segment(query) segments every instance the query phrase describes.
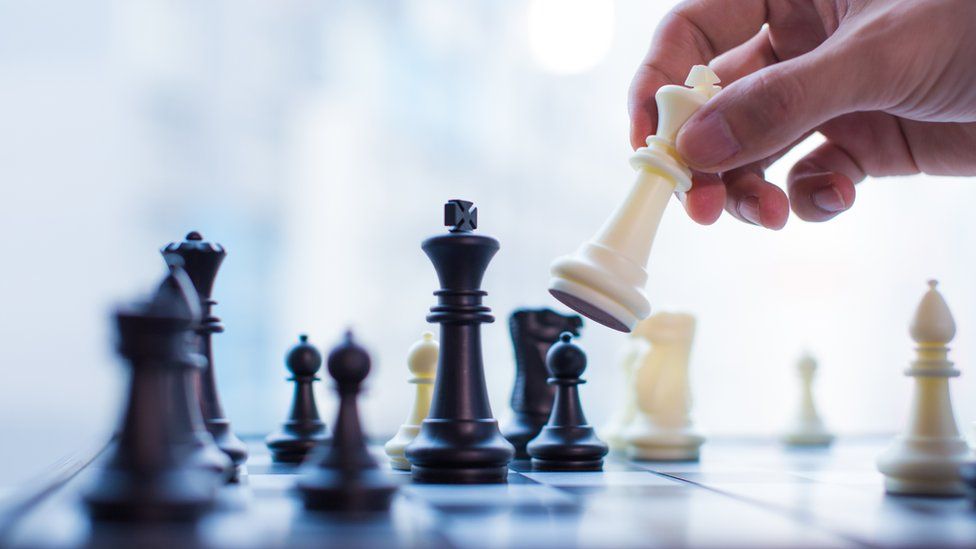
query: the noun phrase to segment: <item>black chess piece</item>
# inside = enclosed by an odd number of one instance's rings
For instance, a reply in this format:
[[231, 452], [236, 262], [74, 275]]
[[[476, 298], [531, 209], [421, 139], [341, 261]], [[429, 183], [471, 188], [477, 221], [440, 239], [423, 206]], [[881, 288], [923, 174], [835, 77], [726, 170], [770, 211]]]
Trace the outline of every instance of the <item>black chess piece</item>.
[[314, 510], [348, 512], [352, 513], [387, 510], [397, 487], [379, 468], [367, 449], [365, 436], [361, 428], [357, 400], [361, 384], [370, 371], [370, 358], [366, 351], [355, 342], [351, 332], [347, 332], [342, 343], [331, 350], [327, 360], [327, 367], [330, 375], [335, 381], [335, 387], [339, 397], [339, 407], [331, 443], [318, 446], [303, 466], [298, 488], [302, 495], [306, 508]]
[[294, 390], [291, 408], [288, 418], [282, 425], [280, 429], [266, 438], [266, 444], [270, 450], [274, 461], [288, 463], [300, 463], [314, 447], [328, 440], [328, 435], [325, 423], [321, 421], [316, 404], [313, 391], [313, 382], [319, 379], [316, 375], [322, 364], [322, 357], [317, 348], [308, 342], [307, 335], [303, 334], [299, 336], [299, 343], [290, 350], [286, 358], [286, 366], [293, 376], [287, 380], [294, 382]]
[[529, 443], [527, 449], [532, 459], [533, 468], [544, 470], [571, 470], [575, 471], [602, 470], [604, 456], [608, 453], [608, 445], [596, 437], [593, 427], [588, 425], [582, 409], [578, 389], [579, 384], [586, 383], [580, 377], [585, 369], [587, 360], [584, 352], [572, 342], [573, 334], [565, 331], [547, 353], [546, 362], [551, 375], [548, 382], [556, 386], [556, 394], [550, 418], [538, 436]]
[[226, 255], [224, 248], [218, 244], [204, 241], [200, 233], [193, 231], [188, 234], [183, 242], [169, 244], [160, 251], [168, 264], [177, 264], [182, 265], [200, 297], [203, 318], [198, 328], [200, 351], [207, 359], [207, 365], [199, 375], [198, 394], [202, 413], [207, 429], [212, 435], [217, 446], [229, 456], [235, 466], [241, 466], [247, 459], [247, 447], [232, 431], [230, 423], [225, 416], [218, 396], [213, 355], [212, 334], [221, 333], [224, 329], [219, 318], [212, 315], [212, 308], [217, 302], [210, 297], [217, 273]]
[[468, 201], [452, 200], [445, 205], [445, 224], [450, 228], [447, 234], [431, 237], [423, 242], [422, 248], [434, 265], [441, 287], [435, 294], [439, 303], [431, 308], [427, 321], [440, 324], [440, 351], [432, 403], [428, 417], [423, 421], [418, 435], [404, 452], [411, 465], [412, 478], [418, 482], [445, 483], [498, 483], [507, 481], [508, 465], [514, 454], [514, 448], [501, 434], [491, 411], [485, 381], [481, 347], [480, 324], [493, 322], [489, 307], [482, 305], [482, 297], [488, 294], [479, 288], [488, 264], [500, 247], [496, 239], [471, 232], [477, 227], [477, 212]]
[[203, 457], [192, 422], [198, 415], [186, 372], [204, 366], [204, 358], [194, 352], [192, 331], [199, 319], [200, 312], [198, 299], [190, 281], [178, 267], [171, 267], [170, 273], [151, 301], [118, 308], [115, 313], [118, 351], [131, 368], [127, 403], [120, 433], [93, 485], [83, 496], [93, 519], [117, 521], [186, 520], [198, 518], [213, 502], [219, 477], [216, 471], [201, 466]]
[[976, 507], [976, 459], [964, 464], [960, 469], [960, 475], [963, 481], [969, 501], [970, 499]]
[[556, 386], [546, 382], [549, 375], [545, 362], [546, 353], [557, 340], [562, 332], [569, 332], [578, 337], [583, 319], [577, 315], [564, 315], [547, 308], [537, 309], [517, 309], [510, 315], [509, 326], [515, 354], [516, 374], [510, 402], [513, 415], [502, 431], [506, 439], [515, 446], [515, 459], [529, 459], [526, 444], [537, 436], [549, 418], [556, 391]]

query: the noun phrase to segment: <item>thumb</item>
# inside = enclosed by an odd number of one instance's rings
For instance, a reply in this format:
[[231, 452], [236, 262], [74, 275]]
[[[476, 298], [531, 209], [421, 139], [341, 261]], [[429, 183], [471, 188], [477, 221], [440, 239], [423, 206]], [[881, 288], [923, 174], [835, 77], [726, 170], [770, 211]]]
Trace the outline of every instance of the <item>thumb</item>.
[[679, 132], [676, 141], [677, 150], [693, 169], [709, 172], [725, 171], [763, 159], [787, 147], [805, 133], [840, 114], [857, 110], [864, 97], [863, 72], [851, 68], [850, 58], [845, 63], [823, 44], [820, 48], [798, 57], [766, 67], [734, 82], [720, 92], [689, 119]]

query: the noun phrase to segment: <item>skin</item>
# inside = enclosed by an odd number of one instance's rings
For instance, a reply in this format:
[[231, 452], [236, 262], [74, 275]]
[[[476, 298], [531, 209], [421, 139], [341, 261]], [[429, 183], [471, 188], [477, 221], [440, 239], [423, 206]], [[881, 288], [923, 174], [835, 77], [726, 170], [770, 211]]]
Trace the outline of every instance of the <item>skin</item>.
[[[924, 173], [938, 175], [976, 175], [976, 0], [690, 0], [675, 8], [661, 23], [630, 88], [631, 142], [636, 149], [657, 126], [655, 91], [664, 84], [683, 83], [691, 65], [707, 64], [717, 73], [725, 87], [683, 126], [677, 137], [677, 150], [695, 172], [692, 189], [681, 199], [690, 217], [699, 223], [712, 224], [724, 209], [739, 220], [772, 229], [783, 228], [791, 210], [804, 221], [826, 221], [849, 209], [855, 201], [855, 185], [866, 177]], [[764, 179], [765, 168], [813, 132], [820, 132], [827, 140], [791, 167], [786, 192]]]

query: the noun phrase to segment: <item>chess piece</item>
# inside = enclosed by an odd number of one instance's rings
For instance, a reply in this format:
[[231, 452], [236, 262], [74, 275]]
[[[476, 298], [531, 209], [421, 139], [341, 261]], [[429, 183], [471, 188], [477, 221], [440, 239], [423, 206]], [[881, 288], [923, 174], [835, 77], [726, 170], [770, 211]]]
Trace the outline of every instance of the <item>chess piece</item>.
[[695, 318], [689, 314], [661, 312], [651, 316], [637, 325], [634, 331], [635, 336], [644, 338], [649, 344], [649, 349], [643, 355], [635, 375], [638, 415], [625, 434], [628, 453], [632, 458], [642, 460], [693, 461], [699, 459], [699, 450], [705, 438], [695, 430], [690, 416], [691, 398], [688, 367], [695, 328]]
[[532, 461], [533, 468], [543, 470], [602, 471], [604, 457], [608, 452], [608, 446], [596, 436], [593, 427], [587, 424], [580, 400], [578, 386], [586, 381], [579, 379], [585, 369], [587, 360], [584, 352], [572, 342], [573, 334], [565, 331], [547, 353], [546, 362], [550, 375], [548, 382], [556, 387], [555, 398], [550, 417], [538, 436], [528, 443], [527, 449]]
[[963, 494], [963, 484], [960, 477], [960, 468], [969, 460], [969, 448], [957, 429], [950, 398], [947, 378], [958, 376], [959, 372], [948, 359], [948, 343], [953, 339], [956, 329], [952, 315], [942, 296], [937, 290], [937, 281], [931, 280], [912, 321], [910, 333], [916, 344], [916, 358], [904, 374], [914, 378], [914, 390], [912, 406], [907, 430], [897, 437], [877, 461], [878, 470], [885, 475], [885, 486], [888, 494], [958, 496]]
[[200, 315], [198, 299], [189, 280], [179, 268], [175, 266], [150, 302], [120, 307], [115, 313], [118, 351], [131, 369], [128, 394], [121, 431], [93, 485], [83, 496], [92, 518], [99, 520], [126, 521], [164, 520], [191, 520], [199, 517], [213, 502], [220, 472], [206, 467], [206, 449], [197, 444], [193, 420], [200, 420], [185, 372], [205, 365], [203, 357], [192, 352], [192, 331]]
[[613, 399], [618, 405], [605, 426], [598, 430], [600, 437], [607, 442], [612, 451], [622, 451], [626, 449], [625, 433], [634, 420], [637, 414], [635, 375], [636, 368], [648, 348], [648, 342], [632, 332], [621, 350], [618, 362], [622, 375], [618, 399]]
[[271, 452], [273, 461], [287, 463], [300, 463], [314, 447], [327, 440], [328, 436], [326, 425], [320, 419], [313, 392], [313, 382], [319, 379], [316, 375], [322, 364], [322, 357], [317, 348], [308, 342], [307, 335], [303, 334], [299, 336], [299, 343], [290, 350], [286, 358], [286, 366], [293, 376], [287, 380], [294, 382], [294, 390], [291, 408], [288, 418], [282, 425], [280, 429], [266, 438], [266, 444]]
[[581, 246], [575, 254], [558, 258], [551, 267], [550, 293], [561, 302], [580, 313], [615, 330], [630, 332], [639, 320], [646, 318], [651, 310], [644, 290], [647, 280], [646, 267], [655, 234], [672, 192], [684, 193], [691, 188], [691, 172], [677, 153], [674, 144], [675, 136], [688, 118], [719, 90], [717, 77], [707, 66], [697, 65], [692, 68], [685, 83], [690, 88], [674, 85], [663, 86], [655, 93], [659, 116], [656, 134], [647, 138], [647, 146], [637, 150], [631, 158], [631, 164], [639, 173], [628, 196], [593, 238]]
[[318, 446], [303, 466], [298, 486], [306, 508], [314, 510], [347, 512], [351, 513], [388, 510], [396, 486], [380, 470], [367, 449], [366, 438], [361, 427], [357, 401], [361, 386], [370, 369], [370, 358], [366, 351], [355, 342], [351, 332], [347, 332], [342, 343], [332, 349], [327, 360], [328, 373], [334, 380], [339, 399], [339, 405], [331, 443]]
[[201, 235], [195, 231], [188, 234], [182, 243], [170, 243], [160, 251], [168, 264], [181, 264], [186, 271], [200, 297], [203, 319], [198, 328], [200, 351], [207, 359], [207, 366], [199, 374], [198, 387], [201, 410], [207, 429], [212, 435], [217, 446], [229, 456], [235, 466], [240, 466], [247, 460], [247, 450], [245, 444], [232, 432], [229, 420], [225, 416], [219, 400], [216, 384], [215, 367], [213, 357], [212, 334], [224, 332], [219, 318], [212, 315], [211, 309], [217, 302], [210, 297], [217, 272], [226, 255], [224, 248], [218, 244], [204, 241]]
[[430, 408], [433, 388], [439, 352], [438, 344], [432, 332], [424, 332], [420, 341], [414, 344], [408, 353], [407, 364], [413, 377], [407, 382], [416, 385], [413, 407], [407, 420], [399, 429], [395, 436], [385, 444], [385, 451], [390, 460], [391, 467], [398, 470], [409, 471], [411, 467], [404, 454], [406, 446], [413, 441], [419, 432], [421, 423], [427, 416]]
[[536, 437], [548, 420], [557, 386], [545, 382], [549, 376], [545, 362], [546, 354], [562, 332], [569, 332], [578, 337], [583, 320], [577, 315], [562, 315], [550, 309], [518, 309], [511, 314], [509, 321], [510, 332], [515, 352], [516, 374], [510, 402], [513, 413], [512, 418], [502, 430], [504, 436], [515, 448], [515, 458], [528, 459], [526, 447], [529, 441]]
[[477, 210], [467, 201], [451, 200], [444, 206], [445, 224], [450, 228], [447, 234], [431, 237], [423, 242], [422, 248], [434, 265], [441, 287], [436, 293], [439, 303], [431, 309], [427, 321], [440, 324], [440, 353], [430, 413], [422, 423], [420, 433], [405, 451], [415, 481], [438, 483], [498, 483], [507, 481], [508, 466], [515, 449], [501, 434], [491, 411], [485, 380], [481, 347], [480, 324], [494, 322], [489, 309], [481, 303], [486, 292], [479, 289], [488, 264], [499, 248], [498, 242], [490, 237], [472, 233], [477, 226]]
[[829, 446], [835, 437], [825, 428], [816, 408], [813, 393], [813, 381], [817, 366], [815, 359], [808, 354], [804, 355], [797, 364], [797, 371], [800, 382], [800, 395], [799, 406], [793, 423], [782, 438], [783, 442], [792, 446]]

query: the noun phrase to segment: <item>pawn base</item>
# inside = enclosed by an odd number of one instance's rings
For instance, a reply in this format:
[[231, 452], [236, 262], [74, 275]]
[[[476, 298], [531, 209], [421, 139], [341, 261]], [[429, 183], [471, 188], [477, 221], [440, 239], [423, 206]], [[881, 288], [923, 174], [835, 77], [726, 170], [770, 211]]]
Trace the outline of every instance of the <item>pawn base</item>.
[[834, 440], [833, 434], [822, 432], [795, 432], [786, 434], [780, 439], [785, 445], [796, 447], [826, 447], [831, 445]]
[[432, 484], [493, 484], [506, 483], [508, 479], [508, 466], [481, 468], [439, 468], [419, 466], [415, 464], [411, 468], [413, 482]]
[[533, 470], [548, 471], [603, 471], [603, 459], [593, 460], [569, 461], [533, 458], [531, 462]]
[[306, 509], [327, 512], [342, 512], [349, 513], [386, 511], [389, 507], [397, 487], [376, 469], [363, 471], [353, 478], [344, 478], [342, 471], [322, 470], [315, 470], [307, 477], [298, 482], [298, 486]]
[[311, 428], [302, 430], [294, 429], [283, 430], [268, 436], [265, 440], [267, 446], [272, 454], [272, 460], [277, 463], [301, 463], [313, 449], [327, 442], [329, 437], [324, 425], [320, 424]]

